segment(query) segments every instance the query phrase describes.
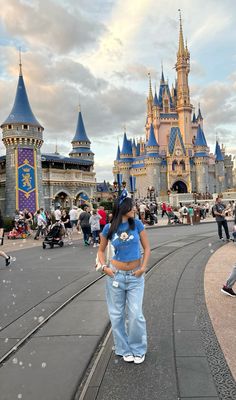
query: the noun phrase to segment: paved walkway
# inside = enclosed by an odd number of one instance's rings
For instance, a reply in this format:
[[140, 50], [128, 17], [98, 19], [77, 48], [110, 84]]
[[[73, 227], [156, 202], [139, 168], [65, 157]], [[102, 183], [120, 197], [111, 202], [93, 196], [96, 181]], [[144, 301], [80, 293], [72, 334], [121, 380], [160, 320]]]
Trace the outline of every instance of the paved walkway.
[[[236, 322], [235, 299], [222, 294], [220, 290], [230, 271], [235, 259], [235, 243], [222, 245], [217, 240], [213, 246], [208, 238], [204, 243], [195, 243], [186, 250], [181, 249], [178, 257], [174, 255], [169, 258], [151, 273], [151, 278], [146, 279], [146, 286], [144, 304], [144, 309], [147, 322], [149, 345], [146, 361], [141, 367], [128, 364], [111, 352], [112, 339], [105, 348], [107, 353], [106, 358], [98, 367], [83, 400], [113, 400], [141, 398], [147, 400], [151, 399], [174, 400], [178, 393], [178, 399], [191, 400], [234, 400], [236, 396], [236, 385], [232, 377], [236, 377], [235, 351], [236, 347], [235, 334]], [[103, 368], [102, 363], [106, 365], [99, 378], [99, 370]], [[213, 325], [209, 324], [208, 311]], [[183, 258], [187, 264], [187, 269], [183, 265]], [[206, 306], [204, 299], [206, 293]], [[203, 276], [205, 286], [203, 288]]]
[[[147, 286], [146, 293], [145, 313], [149, 322], [148, 330], [150, 334], [149, 351], [147, 362], [143, 364], [135, 378], [136, 385], [139, 389], [140, 398], [147, 400], [158, 398], [169, 400], [175, 399], [176, 385], [173, 371], [176, 366], [169, 367], [171, 363], [167, 350], [173, 346], [173, 339], [166, 315], [168, 310], [170, 316], [173, 312], [177, 349], [177, 358], [181, 399], [190, 400], [223, 399], [232, 400], [236, 399], [236, 391], [232, 394], [227, 394], [217, 397], [211, 375], [205, 373], [208, 364], [201, 347], [199, 333], [194, 326], [195, 322], [190, 320], [194, 303], [191, 299], [192, 293], [192, 286], [188, 287], [189, 283], [189, 276], [183, 274], [182, 285], [178, 285], [176, 308], [172, 310], [172, 299], [176, 289], [177, 276], [176, 271], [181, 271], [183, 257], [167, 262], [162, 269], [154, 272]], [[202, 253], [200, 259], [191, 260], [191, 253], [188, 254], [191, 268], [191, 282], [194, 282], [193, 276], [197, 277], [206, 265], [204, 279], [204, 289], [207, 307], [213, 326], [214, 330], [233, 376], [236, 377], [235, 349], [236, 348], [235, 335], [236, 322], [235, 299], [227, 296], [219, 291], [226, 280], [235, 261], [235, 254], [236, 248], [234, 242], [222, 246], [219, 242], [209, 259]], [[134, 380], [134, 370], [122, 362], [118, 362], [113, 355], [106, 374], [101, 382], [109, 388], [110, 392], [101, 391], [96, 400], [115, 399], [120, 400], [112, 389], [124, 378], [123, 399], [132, 398], [128, 395], [133, 388], [134, 392], [137, 388], [133, 385]], [[6, 252], [42, 245], [42, 241], [36, 241], [30, 239], [11, 241], [6, 239], [3, 248]], [[68, 325], [64, 322], [62, 312], [56, 321], [49, 322], [46, 329], [55, 329], [54, 335], [68, 336], [68, 332], [59, 333]], [[104, 293], [103, 283], [101, 282], [100, 292], [90, 293], [91, 299], [86, 295], [84, 300], [95, 301], [101, 305], [99, 313], [101, 319], [104, 311], [103, 298]], [[203, 393], [206, 386], [208, 386], [208, 395], [201, 395], [197, 396], [193, 394], [193, 389]], [[36, 342], [42, 335], [42, 339], [51, 335], [43, 331], [34, 338]], [[166, 226], [167, 219], [163, 218], [159, 221], [157, 228]], [[160, 393], [155, 393], [155, 387], [157, 380], [162, 389]], [[78, 369], [78, 354], [75, 353], [74, 368]], [[76, 315], [65, 307], [64, 315]], [[81, 363], [81, 370], [86, 364], [86, 356], [82, 354], [85, 359]], [[208, 218], [204, 222], [214, 222], [214, 219]], [[96, 332], [97, 326], [93, 326], [91, 331]], [[154, 398], [149, 396], [150, 391], [155, 394]], [[91, 324], [95, 316], [89, 319]], [[78, 349], [77, 341], [74, 348]], [[176, 267], [173, 271], [173, 261]], [[186, 315], [189, 319], [186, 325]], [[79, 328], [76, 322], [75, 330]], [[76, 239], [82, 238], [77, 234]], [[71, 362], [67, 367], [71, 369]], [[3, 375], [3, 382], [7, 378]], [[190, 330], [192, 335], [187, 335]], [[58, 365], [57, 359], [54, 365]], [[3, 397], [4, 400], [11, 397]], [[71, 343], [72, 347], [76, 343]], [[58, 367], [54, 370], [58, 372]], [[197, 246], [193, 245], [193, 249]]]
[[[222, 293], [220, 290], [231, 272], [236, 260], [236, 247], [235, 243], [230, 243], [224, 246], [223, 246], [215, 253], [211, 257], [206, 266], [205, 273], [205, 296], [208, 310], [215, 332], [228, 364], [236, 381], [236, 302], [236, 298], [233, 298]], [[236, 291], [236, 283], [233, 290]]]

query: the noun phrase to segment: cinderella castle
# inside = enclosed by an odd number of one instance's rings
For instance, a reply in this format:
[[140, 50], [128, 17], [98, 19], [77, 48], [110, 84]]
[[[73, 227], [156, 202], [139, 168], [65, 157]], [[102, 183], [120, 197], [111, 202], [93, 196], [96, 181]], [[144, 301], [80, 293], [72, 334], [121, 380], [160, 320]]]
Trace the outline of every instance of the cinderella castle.
[[184, 45], [182, 23], [180, 19], [179, 39], [177, 57], [175, 66], [177, 78], [170, 91], [168, 83], [165, 79], [163, 71], [161, 77], [159, 91], [153, 93], [151, 79], [149, 74], [149, 91], [147, 99], [147, 105], [145, 131], [145, 135], [137, 141], [127, 138], [126, 131], [124, 134], [122, 147], [118, 146], [117, 154], [113, 169], [114, 178], [120, 183], [125, 180], [128, 190], [136, 192], [138, 197], [143, 198], [147, 196], [147, 191], [151, 189], [159, 196], [164, 196], [168, 193], [211, 193], [222, 192], [233, 186], [233, 162], [230, 155], [225, 154], [225, 150], [216, 140], [215, 154], [211, 153], [204, 133], [202, 112], [199, 104], [197, 116], [191, 103], [188, 77], [190, 70], [190, 55], [187, 45]]
[[68, 157], [59, 154], [57, 150], [53, 153], [41, 153], [41, 147], [43, 143], [43, 128], [34, 115], [29, 102], [23, 78], [21, 60], [18, 83], [13, 107], [9, 115], [1, 126], [3, 134], [2, 140], [6, 148], [6, 155], [0, 156], [0, 209], [4, 215], [12, 216], [16, 209], [22, 210], [26, 208], [33, 212], [41, 207], [52, 210], [57, 206], [70, 207], [92, 198], [96, 189], [96, 182], [94, 168], [94, 154], [90, 148], [91, 143], [85, 129], [81, 111], [79, 110], [75, 133], [71, 142], [72, 148]]

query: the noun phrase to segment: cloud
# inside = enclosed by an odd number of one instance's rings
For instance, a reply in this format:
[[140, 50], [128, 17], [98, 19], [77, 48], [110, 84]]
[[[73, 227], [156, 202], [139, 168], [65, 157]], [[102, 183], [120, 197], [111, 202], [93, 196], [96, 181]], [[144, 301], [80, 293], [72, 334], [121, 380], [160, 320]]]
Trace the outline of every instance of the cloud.
[[111, 176], [113, 160], [116, 155], [117, 137], [122, 138], [124, 123], [129, 137], [139, 137], [144, 135], [144, 127], [146, 116], [146, 97], [148, 90], [147, 72], [151, 72], [152, 82], [159, 81], [161, 65], [163, 61], [165, 78], [170, 77], [170, 85], [176, 77], [174, 67], [178, 42], [178, 19], [177, 8], [181, 7], [184, 33], [188, 40], [191, 57], [190, 88], [192, 104], [196, 105], [200, 100], [204, 121], [204, 129], [208, 143], [214, 145], [216, 132], [225, 143], [234, 141], [233, 134], [235, 130], [236, 98], [234, 94], [236, 87], [235, 55], [232, 54], [236, 35], [234, 31], [236, 6], [232, 1], [203, 0], [193, 3], [186, 0], [179, 0], [178, 7], [173, 0], [145, 0], [124, 2], [123, 0], [39, 0], [0, 0], [1, 5], [0, 28], [1, 35], [0, 86], [1, 99], [0, 118], [1, 123], [8, 115], [13, 105], [18, 75], [18, 60], [17, 47], [21, 44], [24, 77], [31, 106], [36, 118], [45, 126], [43, 152], [54, 151], [57, 140], [60, 153], [67, 155], [71, 148], [71, 141], [75, 133], [78, 111], [78, 104], [81, 103], [86, 131], [92, 142], [91, 148], [95, 153], [96, 170], [99, 178], [102, 174]]
[[22, 37], [28, 46], [42, 46], [51, 51], [56, 51], [60, 53], [66, 53], [76, 49], [77, 51], [83, 49], [89, 44], [94, 46], [100, 33], [105, 31], [105, 26], [99, 22], [82, 13], [77, 6], [75, 14], [71, 13], [70, 9], [64, 7], [62, 2], [50, 0], [41, 0], [37, 2], [33, 2], [33, 6], [28, 3], [15, 0], [8, 0], [1, 9], [1, 18], [9, 35], [16, 37]]

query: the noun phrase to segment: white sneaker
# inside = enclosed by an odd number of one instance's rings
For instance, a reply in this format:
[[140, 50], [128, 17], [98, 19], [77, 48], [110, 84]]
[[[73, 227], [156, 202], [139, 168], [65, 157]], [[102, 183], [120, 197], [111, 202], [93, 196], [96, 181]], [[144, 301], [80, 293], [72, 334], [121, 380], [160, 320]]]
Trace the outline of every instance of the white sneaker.
[[124, 355], [123, 358], [124, 361], [127, 362], [134, 362], [134, 356], [132, 355]]
[[144, 362], [145, 358], [145, 354], [142, 356], [134, 356], [134, 363], [136, 364], [140, 364]]
[[94, 249], [96, 247], [96, 243], [94, 243], [93, 245]]

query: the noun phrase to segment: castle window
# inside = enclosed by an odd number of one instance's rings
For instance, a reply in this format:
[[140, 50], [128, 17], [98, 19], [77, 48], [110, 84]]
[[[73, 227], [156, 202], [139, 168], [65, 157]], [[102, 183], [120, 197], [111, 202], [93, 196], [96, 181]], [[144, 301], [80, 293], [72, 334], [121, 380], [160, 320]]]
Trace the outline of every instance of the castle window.
[[181, 159], [180, 166], [181, 166], [183, 171], [185, 170], [185, 162], [182, 160]]
[[29, 126], [25, 124], [25, 125], [22, 126], [22, 129], [27, 130], [29, 129]]
[[41, 130], [40, 126], [39, 128], [38, 126], [38, 132], [42, 131]]
[[174, 160], [172, 164], [172, 171], [175, 171], [176, 169], [178, 164], [176, 160]]
[[13, 152], [11, 155], [11, 167], [14, 167], [15, 165], [15, 155]]
[[13, 130], [13, 126], [10, 124], [8, 126], [7, 124], [7, 129], [11, 130], [12, 128]]
[[169, 104], [168, 100], [164, 100], [164, 105], [163, 103], [164, 109], [164, 113], [168, 113], [169, 111]]

